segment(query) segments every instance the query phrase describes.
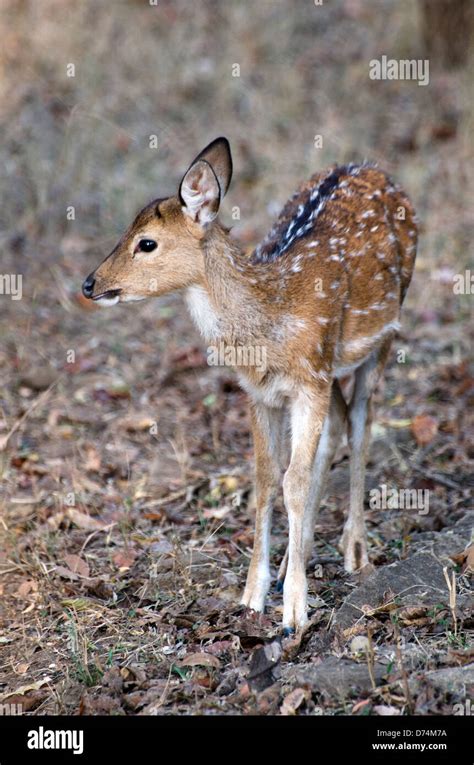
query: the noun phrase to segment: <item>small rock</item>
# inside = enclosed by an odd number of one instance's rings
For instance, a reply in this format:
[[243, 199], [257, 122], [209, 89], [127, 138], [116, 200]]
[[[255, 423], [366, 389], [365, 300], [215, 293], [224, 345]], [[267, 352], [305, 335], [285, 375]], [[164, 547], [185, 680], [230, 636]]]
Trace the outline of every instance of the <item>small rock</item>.
[[50, 367], [43, 367], [36, 369], [32, 369], [24, 373], [19, 380], [20, 385], [22, 385], [32, 390], [37, 391], [45, 390], [57, 379], [58, 373]]
[[[282, 680], [286, 683], [296, 686], [310, 687], [313, 692], [321, 693], [333, 698], [344, 698], [365, 691], [371, 691], [372, 685], [367, 664], [359, 663], [346, 659], [340, 659], [334, 656], [330, 656], [319, 664], [302, 664], [285, 668], [282, 673]], [[374, 678], [377, 685], [381, 683], [386, 671], [386, 667], [380, 664], [375, 664], [373, 670]]]
[[442, 692], [459, 695], [463, 697], [470, 697], [474, 692], [474, 663], [459, 667], [451, 667], [427, 672], [418, 677], [413, 677], [409, 679], [410, 690], [417, 692], [420, 688], [422, 684], [427, 683]]
[[354, 637], [351, 641], [350, 645], [350, 649], [351, 653], [355, 654], [360, 653], [369, 653], [370, 649], [370, 641], [365, 635], [359, 635]]

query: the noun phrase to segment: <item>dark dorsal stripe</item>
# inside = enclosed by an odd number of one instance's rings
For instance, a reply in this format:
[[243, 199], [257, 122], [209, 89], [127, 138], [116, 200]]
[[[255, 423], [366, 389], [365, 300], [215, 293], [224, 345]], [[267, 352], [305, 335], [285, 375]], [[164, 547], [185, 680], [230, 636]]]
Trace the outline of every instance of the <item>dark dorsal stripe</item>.
[[[342, 177], [357, 174], [361, 166], [354, 164], [336, 167], [316, 187], [307, 189], [302, 194], [299, 190], [285, 206], [276, 222], [267, 236], [257, 247], [252, 256], [252, 262], [257, 263], [264, 263], [272, 261], [285, 253], [294, 242], [307, 234], [314, 226], [317, 218], [323, 210], [326, 203], [339, 186]], [[287, 217], [299, 196], [301, 196], [301, 202], [288, 220]]]

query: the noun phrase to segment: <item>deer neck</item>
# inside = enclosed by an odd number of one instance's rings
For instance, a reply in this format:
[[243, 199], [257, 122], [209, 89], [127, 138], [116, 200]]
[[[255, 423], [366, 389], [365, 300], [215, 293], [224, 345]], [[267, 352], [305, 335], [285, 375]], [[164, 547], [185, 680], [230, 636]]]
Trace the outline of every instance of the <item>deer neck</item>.
[[197, 281], [187, 289], [186, 299], [192, 318], [203, 336], [209, 342], [223, 342], [234, 345], [254, 342], [256, 337], [261, 336], [266, 322], [264, 306], [252, 272], [252, 267], [237, 242], [229, 237], [227, 231], [217, 224], [211, 230], [203, 243], [202, 270]]

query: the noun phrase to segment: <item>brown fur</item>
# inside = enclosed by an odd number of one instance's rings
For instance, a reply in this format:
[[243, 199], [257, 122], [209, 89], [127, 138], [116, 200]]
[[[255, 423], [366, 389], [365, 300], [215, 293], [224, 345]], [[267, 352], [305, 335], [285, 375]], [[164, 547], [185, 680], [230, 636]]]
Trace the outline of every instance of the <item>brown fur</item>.
[[[365, 457], [370, 435], [370, 397], [383, 369], [391, 341], [398, 328], [400, 310], [413, 270], [417, 239], [413, 208], [404, 193], [381, 171], [372, 167], [341, 168], [312, 176], [288, 202], [267, 238], [250, 258], [214, 216], [231, 178], [232, 166], [227, 143], [219, 139], [197, 157], [183, 179], [178, 196], [153, 202], [141, 211], [109, 257], [95, 270], [94, 298], [110, 291], [120, 291], [119, 300], [163, 295], [171, 290], [193, 288], [191, 307], [198, 325], [208, 341], [223, 342], [229, 346], [264, 347], [266, 354], [265, 369], [250, 366], [239, 368], [240, 380], [251, 396], [257, 472], [257, 515], [255, 546], [243, 602], [261, 611], [268, 578], [270, 510], [280, 476], [276, 444], [283, 438], [280, 410], [288, 406], [292, 420], [292, 454], [282, 487], [290, 523], [290, 544], [281, 575], [286, 573], [284, 623], [288, 627], [302, 627], [306, 618], [306, 582], [303, 563], [311, 547], [313, 511], [309, 506], [311, 495], [317, 507], [343, 423], [348, 420], [354, 451], [351, 467], [351, 507], [343, 538], [347, 569], [358, 568], [368, 562], [363, 511]], [[347, 404], [335, 380], [355, 371], [353, 399]], [[141, 238], [155, 239], [159, 246], [151, 253], [135, 252]], [[317, 450], [325, 424], [331, 418], [328, 445], [322, 458]], [[317, 465], [319, 490], [311, 490], [313, 465]], [[329, 179], [333, 178], [330, 195], [319, 198]], [[311, 205], [319, 204], [313, 223]], [[310, 220], [308, 231], [300, 222]]]

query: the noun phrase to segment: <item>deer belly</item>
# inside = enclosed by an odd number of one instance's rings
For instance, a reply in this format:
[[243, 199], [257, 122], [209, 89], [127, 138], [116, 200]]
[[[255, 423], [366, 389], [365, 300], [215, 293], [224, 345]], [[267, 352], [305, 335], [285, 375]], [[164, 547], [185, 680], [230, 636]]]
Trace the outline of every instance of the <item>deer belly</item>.
[[397, 332], [401, 328], [398, 319], [392, 319], [381, 325], [372, 326], [368, 329], [367, 327], [361, 327], [359, 332], [352, 332], [344, 336], [336, 352], [336, 362], [333, 368], [334, 375], [337, 377], [343, 377], [349, 374], [359, 367], [372, 353], [376, 349], [386, 340]]
[[269, 378], [263, 377], [262, 381], [251, 380], [249, 376], [241, 373], [239, 373], [239, 380], [242, 387], [251, 397], [255, 401], [260, 402], [270, 407], [281, 407], [289, 397], [291, 397], [295, 390], [295, 381], [287, 376], [278, 374], [273, 375]]

